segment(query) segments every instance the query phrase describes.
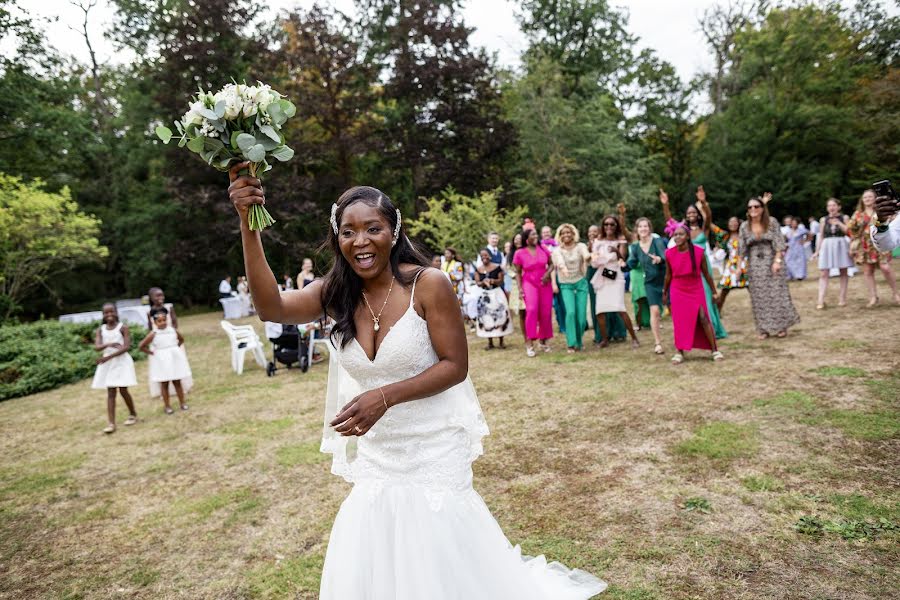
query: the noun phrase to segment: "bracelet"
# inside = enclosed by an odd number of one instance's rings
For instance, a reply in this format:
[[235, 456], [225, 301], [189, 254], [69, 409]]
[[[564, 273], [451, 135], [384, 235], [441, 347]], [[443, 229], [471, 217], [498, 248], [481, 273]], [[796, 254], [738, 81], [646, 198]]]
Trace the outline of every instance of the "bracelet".
[[388, 404], [387, 404], [385, 395], [382, 388], [380, 386], [379, 391], [380, 391], [382, 395], [383, 401], [385, 408], [385, 410], [388, 410]]

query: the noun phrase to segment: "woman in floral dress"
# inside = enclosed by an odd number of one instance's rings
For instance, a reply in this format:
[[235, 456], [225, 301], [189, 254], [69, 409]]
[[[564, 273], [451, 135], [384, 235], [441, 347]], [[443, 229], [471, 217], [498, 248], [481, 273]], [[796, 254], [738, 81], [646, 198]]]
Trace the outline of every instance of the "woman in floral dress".
[[872, 244], [869, 233], [870, 227], [875, 215], [874, 207], [876, 195], [873, 189], [868, 189], [863, 192], [856, 210], [847, 225], [851, 240], [850, 250], [856, 264], [861, 266], [869, 293], [869, 301], [868, 306], [874, 306], [879, 302], [875, 280], [875, 269], [879, 268], [891, 289], [894, 302], [900, 304], [896, 280], [890, 265], [891, 253], [887, 252], [879, 252]]
[[749, 287], [752, 308], [759, 339], [765, 339], [774, 334], [778, 337], [785, 337], [789, 327], [799, 322], [800, 318], [793, 304], [785, 275], [783, 257], [786, 245], [777, 220], [769, 216], [766, 205], [762, 198], [754, 197], [748, 201], [748, 220], [741, 224], [739, 234], [739, 254], [747, 259]]

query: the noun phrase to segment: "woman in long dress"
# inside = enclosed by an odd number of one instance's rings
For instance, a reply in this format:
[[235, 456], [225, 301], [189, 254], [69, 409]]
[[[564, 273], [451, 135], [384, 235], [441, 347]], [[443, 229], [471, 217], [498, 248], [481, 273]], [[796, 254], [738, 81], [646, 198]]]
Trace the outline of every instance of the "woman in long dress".
[[[445, 275], [424, 267], [429, 260], [414, 248], [402, 230], [400, 214], [385, 195], [372, 187], [352, 187], [333, 206], [328, 242], [336, 258], [327, 276], [298, 291], [279, 293], [264, 254], [260, 234], [248, 228], [248, 207], [265, 201], [258, 179], [237, 176], [244, 163], [231, 168], [229, 194], [240, 216], [244, 257], [261, 319], [285, 323], [306, 323], [327, 314], [335, 320], [331, 336], [336, 348], [330, 369], [322, 450], [333, 454], [332, 470], [354, 485], [335, 518], [323, 567], [319, 600], [407, 600], [586, 599], [604, 590], [607, 585], [591, 575], [542, 559], [525, 559], [509, 543], [473, 486], [471, 464], [482, 452], [481, 438], [489, 432], [468, 374], [468, 350], [456, 297]], [[356, 447], [352, 461], [346, 447], [352, 437]]]
[[875, 269], [880, 269], [892, 292], [892, 298], [894, 302], [900, 304], [900, 296], [898, 292], [897, 283], [890, 264], [892, 257], [891, 252], [879, 252], [872, 242], [870, 236], [870, 229], [875, 217], [875, 205], [876, 195], [874, 190], [868, 189], [863, 192], [856, 210], [848, 223], [848, 231], [852, 239], [850, 250], [856, 264], [862, 267], [864, 277], [869, 293], [869, 308], [879, 303], [875, 279]]
[[627, 257], [627, 242], [621, 229], [620, 223], [614, 216], [605, 216], [602, 222], [600, 235], [593, 243], [591, 263], [596, 270], [590, 282], [595, 292], [595, 307], [601, 332], [601, 347], [607, 347], [609, 343], [607, 324], [605, 313], [616, 313], [622, 319], [632, 339], [632, 347], [637, 348], [639, 344], [630, 319], [625, 307], [625, 285], [622, 267]]
[[708, 262], [704, 260], [705, 254], [704, 250], [690, 241], [690, 227], [681, 223], [672, 234], [674, 245], [665, 251], [666, 268], [663, 303], [670, 301], [676, 353], [671, 359], [673, 364], [681, 364], [684, 360], [684, 352], [698, 347], [710, 350], [714, 361], [725, 358], [718, 349], [710, 318], [702, 280], [706, 279], [708, 286], [713, 284]]
[[807, 262], [806, 245], [808, 237], [808, 232], [806, 228], [797, 217], [791, 217], [790, 225], [786, 236], [787, 248], [784, 259], [788, 280], [804, 280], [807, 275]]
[[[711, 265], [708, 255], [710, 251], [710, 239], [712, 235], [712, 217], [703, 186], [698, 186], [696, 193], [697, 203], [689, 205], [686, 210], [683, 224], [687, 226], [690, 232], [691, 241], [696, 245], [704, 249], [704, 259], [711, 274]], [[721, 320], [715, 295], [715, 288], [707, 285], [707, 280], [703, 278], [702, 282], [707, 303], [707, 310], [717, 339], [727, 338], [727, 333]], [[666, 231], [675, 231], [682, 223], [676, 221], [672, 218], [668, 196], [661, 188], [659, 197], [667, 222]], [[670, 240], [669, 246], [674, 245]]]
[[483, 248], [480, 252], [480, 263], [476, 269], [475, 276], [475, 281], [481, 292], [477, 305], [476, 331], [477, 337], [488, 338], [488, 346], [484, 349], [491, 350], [495, 348], [493, 342], [494, 338], [498, 338], [499, 349], [505, 349], [504, 340], [505, 336], [512, 334], [513, 326], [506, 295], [502, 288], [504, 276], [502, 265], [491, 262], [489, 251]]
[[761, 198], [755, 197], [748, 201], [748, 220], [741, 224], [739, 253], [746, 258], [748, 265], [749, 291], [755, 324], [759, 338], [764, 339], [770, 336], [785, 337], [789, 327], [799, 322], [800, 318], [793, 304], [784, 270], [785, 239], [776, 219], [769, 217], [766, 204]]

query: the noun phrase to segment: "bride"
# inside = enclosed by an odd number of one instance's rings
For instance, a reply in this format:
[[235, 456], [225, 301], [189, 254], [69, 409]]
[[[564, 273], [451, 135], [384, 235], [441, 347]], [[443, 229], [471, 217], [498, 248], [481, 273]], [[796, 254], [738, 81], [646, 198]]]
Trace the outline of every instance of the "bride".
[[330, 273], [301, 289], [281, 293], [266, 261], [259, 233], [248, 229], [248, 207], [266, 202], [259, 179], [237, 175], [247, 162], [231, 168], [229, 195], [239, 215], [246, 270], [260, 319], [283, 323], [307, 323], [328, 314], [335, 322], [331, 339], [336, 347], [329, 374], [322, 451], [333, 454], [333, 471], [354, 485], [335, 518], [324, 563], [320, 600], [504, 600], [583, 600], [603, 591], [607, 584], [590, 574], [539, 558], [524, 557], [509, 543], [472, 484], [472, 463], [482, 452], [481, 438], [489, 432], [468, 374], [468, 347], [457, 299], [448, 280], [440, 271], [425, 266], [431, 262], [414, 247], [403, 231], [401, 216], [388, 197], [375, 188], [360, 186], [347, 190], [332, 207], [328, 243], [335, 257]]

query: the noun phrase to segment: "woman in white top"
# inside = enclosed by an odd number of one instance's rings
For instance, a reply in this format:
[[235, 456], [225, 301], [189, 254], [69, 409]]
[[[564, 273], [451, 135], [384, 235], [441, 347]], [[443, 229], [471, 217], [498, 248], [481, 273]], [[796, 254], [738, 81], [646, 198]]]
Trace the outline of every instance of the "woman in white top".
[[98, 329], [95, 336], [95, 350], [104, 352], [97, 360], [97, 366], [92, 383], [92, 389], [107, 389], [108, 426], [102, 432], [110, 434], [116, 431], [115, 413], [117, 390], [121, 394], [130, 414], [124, 425], [131, 425], [137, 422], [137, 414], [128, 387], [137, 385], [136, 375], [133, 360], [128, 351], [131, 345], [130, 333], [127, 325], [119, 322], [117, 310], [113, 303], [105, 303], [102, 308], [103, 313], [102, 324]]
[[591, 254], [586, 245], [580, 242], [577, 228], [568, 222], [558, 226], [555, 237], [559, 245], [552, 251], [552, 258], [557, 271], [557, 277], [553, 279], [554, 292], [560, 295], [565, 308], [565, 333], [567, 341], [567, 352], [572, 353], [583, 350], [583, 335], [587, 325], [587, 309], [589, 284], [586, 278], [586, 273], [591, 260]]
[[609, 343], [606, 327], [606, 319], [598, 316], [607, 313], [618, 313], [624, 322], [632, 340], [632, 347], [636, 349], [639, 345], [630, 317], [625, 309], [625, 283], [622, 268], [627, 258], [627, 242], [618, 219], [613, 216], [607, 216], [602, 221], [600, 234], [593, 244], [591, 261], [596, 270], [591, 282], [595, 292], [595, 307], [602, 340], [600, 346], [607, 347]]
[[[320, 600], [354, 599], [383, 600], [495, 600], [506, 597], [521, 600], [586, 599], [604, 590], [607, 585], [589, 574], [538, 558], [526, 559], [511, 546], [473, 486], [471, 463], [483, 452], [481, 438], [489, 432], [468, 374], [468, 349], [456, 295], [445, 275], [425, 267], [429, 262], [401, 231], [401, 216], [386, 195], [371, 187], [359, 186], [346, 191], [332, 207], [328, 244], [335, 257], [329, 274], [301, 290], [279, 293], [264, 254], [260, 234], [248, 228], [248, 208], [265, 201], [259, 180], [237, 174], [247, 163], [232, 167], [229, 194], [239, 214], [245, 262], [261, 319], [285, 323], [306, 323], [328, 314], [335, 322], [322, 450], [333, 454], [332, 470], [354, 484], [332, 527], [321, 579]], [[352, 461], [346, 447], [350, 440], [356, 443]]]

